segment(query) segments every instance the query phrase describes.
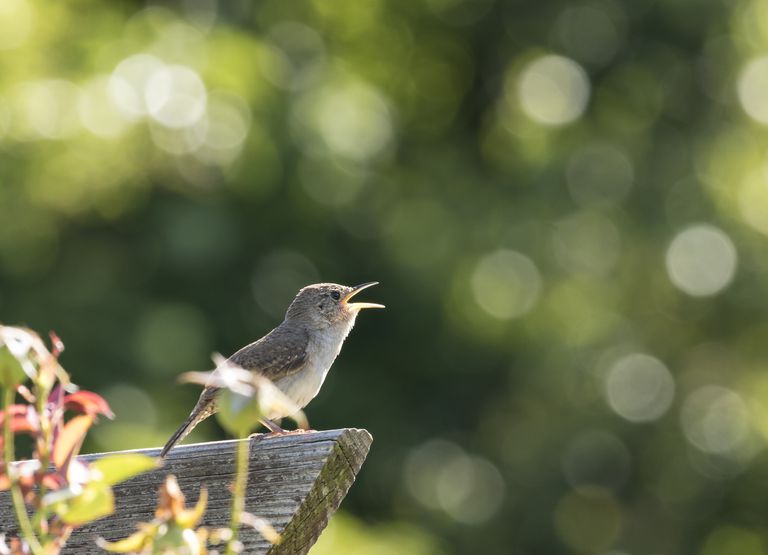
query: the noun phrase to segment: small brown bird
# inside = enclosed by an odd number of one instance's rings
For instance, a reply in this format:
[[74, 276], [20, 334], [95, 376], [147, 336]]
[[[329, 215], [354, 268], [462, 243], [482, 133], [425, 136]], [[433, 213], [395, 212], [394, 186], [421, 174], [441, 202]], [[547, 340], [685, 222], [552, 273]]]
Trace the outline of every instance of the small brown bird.
[[[353, 287], [329, 283], [309, 285], [300, 290], [288, 308], [283, 322], [262, 338], [238, 350], [227, 360], [245, 369], [259, 373], [273, 381], [278, 388], [300, 408], [305, 407], [317, 394], [344, 341], [354, 324], [359, 311], [366, 308], [385, 308], [380, 304], [361, 302], [356, 303], [348, 302], [359, 292], [379, 282], [370, 282]], [[199, 423], [217, 411], [216, 399], [219, 388], [207, 386], [187, 419], [171, 437], [161, 451], [162, 458]], [[271, 414], [262, 421], [272, 431], [283, 431], [271, 420], [290, 415], [284, 414]]]

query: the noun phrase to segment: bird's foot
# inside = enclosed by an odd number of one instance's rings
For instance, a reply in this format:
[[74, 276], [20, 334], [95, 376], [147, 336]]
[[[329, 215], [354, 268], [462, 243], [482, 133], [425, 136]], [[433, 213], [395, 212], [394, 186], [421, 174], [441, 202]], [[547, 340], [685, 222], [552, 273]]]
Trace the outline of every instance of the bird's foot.
[[262, 424], [270, 430], [271, 434], [276, 434], [280, 435], [284, 434], [295, 433], [314, 432], [317, 430], [309, 429], [297, 429], [292, 431], [288, 431], [280, 427], [277, 423], [270, 419], [264, 418], [260, 420]]
[[261, 423], [266, 427], [273, 433], [286, 433], [286, 430], [285, 430], [272, 420], [267, 418], [261, 419]]
[[272, 431], [265, 433], [258, 432], [248, 435], [249, 439], [259, 439], [269, 437], [276, 437], [288, 435], [294, 435], [310, 433], [317, 433], [317, 430], [311, 429], [303, 429], [287, 430], [281, 429], [278, 431]]

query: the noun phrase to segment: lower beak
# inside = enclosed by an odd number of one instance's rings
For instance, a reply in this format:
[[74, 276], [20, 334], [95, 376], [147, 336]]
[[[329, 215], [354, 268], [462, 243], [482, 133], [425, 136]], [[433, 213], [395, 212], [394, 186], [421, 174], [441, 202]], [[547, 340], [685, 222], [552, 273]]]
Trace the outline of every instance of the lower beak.
[[356, 303], [348, 303], [349, 300], [361, 291], [367, 288], [378, 284], [378, 282], [369, 282], [353, 287], [351, 291], [343, 298], [342, 303], [353, 309], [378, 308], [385, 308], [384, 305], [373, 303], [362, 302]]

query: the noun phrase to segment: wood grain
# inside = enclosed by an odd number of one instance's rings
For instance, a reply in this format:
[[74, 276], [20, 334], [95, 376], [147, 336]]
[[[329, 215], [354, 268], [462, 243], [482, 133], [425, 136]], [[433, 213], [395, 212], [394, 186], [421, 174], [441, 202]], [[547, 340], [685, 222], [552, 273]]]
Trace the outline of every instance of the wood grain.
[[[366, 458], [372, 439], [368, 431], [357, 429], [340, 429], [320, 432], [305, 432], [278, 436], [258, 435], [249, 440], [250, 444], [250, 461], [246, 500], [246, 510], [269, 521], [284, 536], [281, 545], [271, 546], [255, 531], [243, 528], [241, 534], [245, 553], [277, 555], [302, 555], [308, 552], [345, 496]], [[158, 489], [167, 473], [175, 474], [186, 497], [188, 506], [196, 501], [201, 487], [208, 488], [209, 498], [204, 524], [216, 527], [228, 525], [230, 500], [229, 487], [234, 477], [236, 440], [177, 446], [168, 456], [163, 467], [132, 479], [115, 487], [116, 511], [110, 516], [75, 531], [70, 539], [64, 552], [74, 554], [102, 553], [92, 541], [97, 535], [113, 541], [133, 533], [137, 523], [150, 521], [154, 515]], [[9, 496], [4, 492], [0, 496], [0, 526], [7, 532], [13, 519]], [[157, 457], [160, 448], [133, 451]], [[83, 455], [84, 460], [94, 460], [107, 454]]]

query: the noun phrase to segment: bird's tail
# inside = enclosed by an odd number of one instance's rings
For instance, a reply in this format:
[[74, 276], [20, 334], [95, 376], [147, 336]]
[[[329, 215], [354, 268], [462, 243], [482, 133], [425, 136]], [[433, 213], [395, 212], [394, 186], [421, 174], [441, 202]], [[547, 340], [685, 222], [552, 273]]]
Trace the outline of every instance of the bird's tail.
[[194, 428], [198, 424], [216, 412], [216, 398], [217, 388], [206, 388], [202, 393], [196, 405], [188, 417], [169, 439], [163, 448], [160, 453], [160, 458], [164, 458], [167, 454], [176, 444], [184, 439]]

